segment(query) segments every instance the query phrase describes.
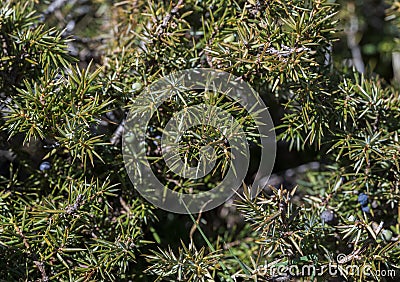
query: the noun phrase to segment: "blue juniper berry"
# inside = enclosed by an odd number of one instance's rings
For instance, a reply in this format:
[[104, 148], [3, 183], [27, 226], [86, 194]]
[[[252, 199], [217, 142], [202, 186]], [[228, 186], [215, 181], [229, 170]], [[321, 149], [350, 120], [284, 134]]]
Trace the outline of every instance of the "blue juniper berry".
[[368, 213], [370, 213], [370, 209], [368, 205], [364, 205], [361, 207], [363, 212]]
[[41, 163], [39, 167], [40, 172], [41, 171], [45, 171], [50, 169], [51, 167], [51, 166], [50, 162], [46, 161], [45, 161]]
[[334, 219], [334, 215], [333, 211], [329, 210], [324, 210], [321, 214], [321, 218], [323, 222], [328, 223], [332, 222]]
[[362, 205], [360, 206], [364, 206], [368, 204], [368, 196], [366, 194], [362, 193], [360, 193], [358, 197], [358, 202]]

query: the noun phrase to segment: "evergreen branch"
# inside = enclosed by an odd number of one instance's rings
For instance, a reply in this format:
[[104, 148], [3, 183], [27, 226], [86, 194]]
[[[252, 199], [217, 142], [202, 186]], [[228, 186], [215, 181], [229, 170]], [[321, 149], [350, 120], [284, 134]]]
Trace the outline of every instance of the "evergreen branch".
[[45, 268], [42, 262], [39, 261], [37, 255], [34, 253], [32, 253], [31, 248], [25, 236], [18, 226], [15, 223], [14, 225], [15, 229], [22, 239], [25, 247], [28, 251], [29, 255], [30, 255], [33, 257], [33, 261], [34, 263], [38, 268], [42, 276], [42, 280], [43, 282], [47, 282], [48, 281], [48, 277], [46, 273]]
[[158, 36], [162, 35], [168, 24], [174, 15], [177, 14], [183, 3], [183, 0], [179, 0], [177, 4], [173, 7], [170, 13], [167, 13], [162, 22], [161, 25], [158, 26], [156, 30], [156, 33]]

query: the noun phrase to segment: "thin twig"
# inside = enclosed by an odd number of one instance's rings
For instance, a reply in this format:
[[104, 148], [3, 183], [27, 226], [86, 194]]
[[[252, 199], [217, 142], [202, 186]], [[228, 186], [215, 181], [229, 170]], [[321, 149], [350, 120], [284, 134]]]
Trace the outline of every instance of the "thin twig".
[[355, 11], [354, 3], [348, 3], [348, 10], [349, 10], [351, 14], [350, 19], [350, 25], [346, 31], [347, 39], [348, 46], [351, 51], [352, 54], [353, 64], [358, 72], [360, 73], [364, 73], [365, 71], [365, 66], [362, 57], [361, 51], [356, 39], [356, 36], [359, 28], [358, 19], [356, 15], [354, 9]]
[[76, 212], [82, 203], [83, 194], [79, 194], [76, 199], [75, 203], [72, 205], [67, 206], [67, 208], [65, 210], [66, 214], [68, 214], [70, 215]]
[[34, 263], [38, 268], [41, 273], [43, 282], [47, 282], [48, 281], [48, 277], [45, 270], [43, 263], [44, 262], [39, 261], [36, 254], [34, 253], [32, 253], [30, 246], [25, 236], [17, 225], [15, 225], [15, 229], [22, 239], [25, 246], [28, 251], [29, 254], [33, 257], [33, 261]]
[[124, 120], [122, 120], [122, 121], [114, 132], [110, 140], [111, 144], [116, 145], [118, 144], [124, 131], [124, 127], [126, 122], [125, 118]]
[[210, 200], [205, 203], [204, 203], [199, 212], [197, 219], [195, 223], [193, 223], [193, 225], [190, 231], [189, 236], [191, 242], [193, 242], [193, 235], [199, 225], [202, 214], [203, 211], [207, 204], [209, 204], [211, 200]]
[[180, 9], [182, 4], [183, 4], [183, 0], [179, 0], [177, 4], [177, 5], [174, 6], [170, 13], [167, 14], [163, 20], [162, 24], [161, 25], [157, 27], [156, 31], [158, 36], [160, 36], [163, 32], [164, 30], [167, 26], [169, 22], [172, 18], [179, 10]]

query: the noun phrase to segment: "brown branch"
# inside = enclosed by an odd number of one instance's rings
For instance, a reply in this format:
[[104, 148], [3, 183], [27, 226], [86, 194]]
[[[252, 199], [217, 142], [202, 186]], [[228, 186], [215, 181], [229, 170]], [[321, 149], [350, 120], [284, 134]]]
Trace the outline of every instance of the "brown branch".
[[196, 222], [194, 222], [192, 226], [189, 235], [189, 239], [190, 237], [191, 242], [193, 242], [193, 235], [196, 230], [198, 227], [200, 223], [200, 221], [203, 211], [207, 204], [209, 204], [211, 200], [210, 200], [205, 203], [204, 203], [199, 212]]
[[362, 57], [361, 51], [356, 39], [357, 32], [359, 31], [359, 25], [357, 16], [355, 14], [355, 4], [351, 2], [352, 3], [348, 3], [348, 9], [351, 15], [350, 18], [350, 25], [346, 30], [347, 40], [348, 46], [351, 51], [352, 54], [353, 64], [358, 72], [360, 73], [364, 73], [365, 71], [365, 66]]
[[169, 22], [176, 13], [178, 12], [181, 7], [183, 3], [183, 0], [179, 0], [177, 4], [177, 5], [174, 6], [170, 13], [167, 14], [163, 20], [162, 24], [161, 25], [157, 27], [156, 31], [158, 36], [160, 36], [164, 31], [164, 30], [167, 26]]
[[114, 145], [117, 145], [119, 142], [124, 131], [124, 127], [126, 122], [124, 118], [122, 121], [114, 132], [110, 140], [110, 143]]
[[42, 281], [45, 282], [49, 281], [49, 280], [44, 267], [43, 262], [39, 261], [37, 255], [34, 253], [32, 253], [30, 246], [25, 236], [17, 225], [13, 225], [15, 226], [15, 229], [22, 239], [25, 246], [28, 251], [28, 255], [29, 253], [31, 255], [33, 259], [33, 263], [37, 266], [42, 276]]

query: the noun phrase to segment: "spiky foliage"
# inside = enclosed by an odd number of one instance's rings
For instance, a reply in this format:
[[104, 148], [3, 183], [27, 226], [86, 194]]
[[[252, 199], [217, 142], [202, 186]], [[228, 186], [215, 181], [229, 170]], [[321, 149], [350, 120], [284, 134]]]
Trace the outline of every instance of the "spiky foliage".
[[[121, 1], [113, 4], [108, 1], [25, 1], [7, 0], [0, 3], [0, 72], [1, 124], [0, 145], [0, 279], [8, 281], [28, 280], [129, 281], [214, 281], [314, 279], [322, 281], [332, 278], [328, 266], [335, 267], [337, 276], [350, 280], [384, 280], [377, 270], [398, 276], [400, 219], [399, 197], [399, 94], [396, 84], [380, 78], [365, 66], [363, 75], [348, 67], [350, 62], [341, 60], [352, 56], [352, 64], [361, 72], [357, 54], [359, 30], [354, 30], [354, 19], [373, 25], [372, 18], [359, 18], [357, 7], [371, 7], [371, 3], [316, 0], [272, 1], [211, 0], [165, 1]], [[283, 186], [266, 188], [258, 198], [252, 200], [246, 184], [236, 203], [208, 213], [186, 217], [157, 211], [158, 223], [153, 208], [134, 191], [123, 166], [120, 144], [121, 131], [128, 110], [132, 110], [132, 99], [159, 78], [177, 70], [201, 67], [220, 69], [242, 78], [258, 91], [267, 104], [275, 121], [280, 144], [287, 144], [291, 149], [305, 152], [305, 159], [319, 162], [319, 171], [301, 171], [294, 190], [286, 181]], [[175, 112], [202, 101], [203, 93], [193, 91], [172, 99], [158, 108], [147, 134], [148, 154], [159, 177], [172, 189], [184, 188], [185, 192], [212, 187], [224, 176], [229, 149], [227, 142], [220, 142], [219, 163], [210, 177], [202, 179], [200, 184], [176, 177], [161, 164], [159, 137], [165, 124]], [[223, 140], [219, 131], [212, 127], [198, 127], [189, 129], [181, 142], [197, 149], [214, 139]], [[393, 0], [385, 22], [384, 43], [373, 49], [382, 54], [397, 44], [392, 39], [398, 23], [398, 2]], [[253, 125], [240, 107], [222, 95], [209, 97], [208, 102], [232, 112], [244, 126], [251, 130]], [[182, 159], [196, 164], [198, 150], [188, 150], [183, 146]], [[367, 54], [371, 44], [367, 40], [360, 50]], [[340, 52], [343, 42], [348, 43], [351, 52]], [[370, 277], [360, 270], [367, 266], [372, 268]], [[92, 27], [81, 28], [93, 19]], [[360, 272], [347, 272], [357, 266]], [[257, 137], [247, 139], [257, 144]], [[277, 154], [278, 162], [286, 156]], [[235, 210], [243, 215], [244, 223]]]
[[[104, 114], [113, 108], [113, 98], [105, 93], [104, 86], [98, 77], [101, 68], [93, 71], [90, 65], [85, 69], [76, 66], [68, 50], [69, 39], [65, 39], [61, 32], [48, 27], [35, 9], [34, 2], [5, 1], [1, 3], [0, 29], [1, 57], [2, 135], [2, 158], [7, 155], [6, 170], [2, 166], [0, 201], [0, 247], [2, 255], [0, 261], [0, 278], [11, 281], [40, 279], [44, 281], [57, 280], [88, 280], [93, 279], [116, 280], [134, 272], [132, 265], [138, 255], [137, 250], [142, 243], [143, 235], [142, 225], [152, 217], [151, 209], [139, 199], [132, 196], [131, 186], [123, 184], [124, 174], [119, 174], [123, 164], [118, 160], [119, 150], [111, 145], [105, 129], [108, 125], [100, 122], [106, 118]], [[44, 161], [49, 164], [43, 167]]]

